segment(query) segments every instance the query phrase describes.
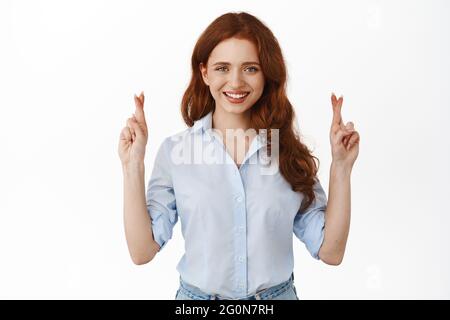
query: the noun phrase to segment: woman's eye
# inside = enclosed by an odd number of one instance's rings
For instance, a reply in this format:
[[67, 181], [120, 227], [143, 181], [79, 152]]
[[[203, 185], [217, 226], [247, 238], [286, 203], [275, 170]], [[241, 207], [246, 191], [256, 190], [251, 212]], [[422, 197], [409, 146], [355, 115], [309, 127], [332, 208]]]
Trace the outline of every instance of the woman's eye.
[[258, 71], [259, 70], [255, 67], [249, 67], [246, 69], [253, 73]]
[[[259, 70], [255, 67], [247, 67], [245, 70], [249, 71], [250, 73], [254, 73], [258, 71]], [[228, 67], [224, 66], [220, 67], [219, 67], [214, 70], [222, 72], [228, 71]]]

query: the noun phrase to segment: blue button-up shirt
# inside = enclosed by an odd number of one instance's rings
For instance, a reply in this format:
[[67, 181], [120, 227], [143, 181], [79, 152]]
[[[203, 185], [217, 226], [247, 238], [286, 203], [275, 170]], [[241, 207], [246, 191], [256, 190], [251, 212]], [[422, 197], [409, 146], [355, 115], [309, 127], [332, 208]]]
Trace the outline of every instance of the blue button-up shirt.
[[[163, 248], [171, 238], [174, 226], [180, 217], [182, 234], [185, 240], [185, 252], [176, 268], [184, 281], [209, 294], [218, 294], [224, 297], [241, 298], [288, 280], [293, 270], [293, 234], [303, 242], [312, 256], [319, 260], [318, 253], [324, 237], [324, 217], [327, 201], [326, 195], [318, 179], [314, 187], [316, 198], [310, 207], [303, 212], [298, 211], [304, 195], [294, 191], [278, 170], [270, 174], [261, 170], [265, 164], [255, 159], [265, 146], [260, 134], [253, 140], [242, 163], [239, 168], [229, 155], [221, 140], [210, 130], [212, 125], [212, 111], [184, 131], [165, 139], [158, 150], [147, 190], [147, 208], [152, 220], [152, 228], [155, 241]], [[202, 158], [201, 152], [210, 156]]]

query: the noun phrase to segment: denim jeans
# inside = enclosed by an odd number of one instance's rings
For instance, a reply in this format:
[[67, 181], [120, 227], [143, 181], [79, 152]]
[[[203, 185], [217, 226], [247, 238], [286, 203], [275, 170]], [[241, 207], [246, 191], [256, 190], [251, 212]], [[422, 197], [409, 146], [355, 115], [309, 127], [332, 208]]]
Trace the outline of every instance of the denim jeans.
[[294, 285], [294, 276], [292, 272], [291, 277], [286, 281], [275, 286], [258, 291], [255, 295], [252, 295], [238, 299], [227, 298], [216, 294], [208, 294], [203, 292], [198, 288], [190, 285], [185, 282], [180, 278], [180, 286], [176, 294], [175, 300], [299, 300], [297, 294], [296, 289]]

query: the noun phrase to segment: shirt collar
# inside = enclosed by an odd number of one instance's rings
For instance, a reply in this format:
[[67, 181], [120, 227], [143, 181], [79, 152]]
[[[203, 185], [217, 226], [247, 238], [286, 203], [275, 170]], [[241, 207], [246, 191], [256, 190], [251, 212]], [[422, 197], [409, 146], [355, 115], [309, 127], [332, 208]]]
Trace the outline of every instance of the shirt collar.
[[[201, 118], [195, 121], [193, 127], [192, 126], [193, 130], [194, 133], [199, 132], [204, 133], [212, 129], [212, 117], [213, 111], [210, 111], [210, 112]], [[249, 149], [243, 162], [243, 163], [255, 153], [259, 151], [261, 148], [265, 146], [265, 140], [261, 134], [262, 133], [258, 133], [251, 145]]]
[[[210, 112], [201, 118], [195, 121], [194, 122], [193, 128], [193, 132], [205, 132], [212, 129], [212, 117], [213, 111], [210, 111]], [[255, 146], [255, 150], [259, 150], [264, 144], [264, 140], [260, 132], [256, 137]]]
[[198, 132], [199, 130], [203, 130], [203, 132], [204, 132], [212, 128], [212, 111], [210, 111], [210, 112], [201, 118], [195, 121], [193, 127], [193, 132]]

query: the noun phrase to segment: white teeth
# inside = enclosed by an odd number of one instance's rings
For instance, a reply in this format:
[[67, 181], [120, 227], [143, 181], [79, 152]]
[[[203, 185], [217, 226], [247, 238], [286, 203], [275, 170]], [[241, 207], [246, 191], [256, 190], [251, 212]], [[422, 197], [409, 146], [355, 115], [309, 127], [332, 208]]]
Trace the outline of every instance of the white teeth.
[[239, 99], [245, 97], [247, 94], [248, 96], [248, 93], [240, 94], [234, 94], [225, 92], [225, 96], [226, 95], [230, 97], [235, 99]]

